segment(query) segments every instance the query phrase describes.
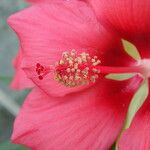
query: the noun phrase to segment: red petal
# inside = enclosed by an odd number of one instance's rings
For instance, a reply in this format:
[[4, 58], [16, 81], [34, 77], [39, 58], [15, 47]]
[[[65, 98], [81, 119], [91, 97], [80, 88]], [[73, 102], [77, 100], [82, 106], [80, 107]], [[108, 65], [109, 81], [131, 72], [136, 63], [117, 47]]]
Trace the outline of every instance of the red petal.
[[137, 113], [131, 124], [130, 128], [125, 131], [121, 138], [119, 145], [119, 150], [127, 150], [125, 149], [132, 150], [149, 150], [150, 148], [150, 94], [149, 96], [142, 107], [141, 108]]
[[64, 95], [68, 93], [73, 92], [80, 90], [79, 88], [66, 88], [63, 86], [59, 86], [53, 79], [52, 75], [46, 77], [45, 80], [40, 81], [35, 74], [34, 70], [34, 66], [38, 63], [45, 65], [51, 65], [58, 61], [61, 57], [62, 52], [68, 50], [75, 49], [79, 52], [88, 51], [95, 54], [95, 55], [99, 55], [102, 61], [102, 64], [109, 65], [129, 65], [133, 60], [123, 51], [119, 40], [115, 37], [110, 34], [98, 23], [96, 18], [92, 10], [88, 7], [86, 3], [79, 1], [74, 1], [70, 2], [64, 1], [60, 3], [43, 4], [34, 6], [28, 9], [16, 14], [9, 18], [9, 23], [17, 33], [19, 36], [24, 53], [24, 66], [23, 66], [26, 70], [28, 77], [32, 79], [35, 84], [36, 84], [47, 93], [59, 96], [60, 95]]
[[108, 1], [102, 0], [89, 0], [93, 7], [96, 12], [97, 16], [116, 30], [125, 35], [135, 36], [142, 35], [149, 35], [150, 33], [150, 27], [149, 29], [150, 23], [149, 17], [150, 15], [150, 8], [149, 10], [150, 5], [150, 1], [148, 0], [143, 1], [139, 0], [120, 0], [122, 1], [114, 0], [106, 0]]
[[142, 58], [145, 59], [149, 59], [150, 57], [150, 50], [149, 52], [150, 48], [150, 38], [145, 38], [138, 40], [138, 39], [133, 41], [133, 42], [136, 46], [139, 51]]
[[[134, 83], [134, 87], [126, 88], [121, 88], [133, 80], [126, 81], [122, 82], [118, 82], [110, 81], [106, 80], [106, 82], [101, 82], [93, 87], [88, 89], [83, 92], [79, 92], [75, 94], [71, 94], [62, 98], [58, 98], [50, 97], [38, 89], [35, 89], [27, 98], [20, 113], [15, 122], [13, 134], [12, 139], [14, 143], [19, 143], [27, 146], [33, 149], [42, 150], [49, 150], [51, 149], [56, 150], [81, 149], [79, 150], [86, 149], [94, 150], [99, 149], [104, 150], [109, 149], [114, 142], [122, 127], [129, 102], [134, 91], [138, 85]], [[136, 83], [140, 84], [139, 81], [136, 77]]]
[[[149, 38], [150, 34], [150, 27], [149, 29], [150, 23], [150, 18], [149, 20], [150, 12], [150, 1], [148, 0], [143, 1], [141, 0], [120, 0], [122, 1], [116, 0], [88, 0], [89, 2], [93, 7], [97, 15], [101, 22], [103, 22], [104, 26], [108, 28], [109, 30], [112, 29], [113, 29], [115, 33], [119, 33], [119, 34], [121, 37], [131, 41], [135, 43], [144, 42], [146, 39], [148, 43], [150, 42]], [[146, 47], [142, 47], [142, 50], [140, 49], [141, 54], [145, 52], [147, 50], [143, 49]], [[149, 47], [145, 48], [148, 49], [148, 48]]]

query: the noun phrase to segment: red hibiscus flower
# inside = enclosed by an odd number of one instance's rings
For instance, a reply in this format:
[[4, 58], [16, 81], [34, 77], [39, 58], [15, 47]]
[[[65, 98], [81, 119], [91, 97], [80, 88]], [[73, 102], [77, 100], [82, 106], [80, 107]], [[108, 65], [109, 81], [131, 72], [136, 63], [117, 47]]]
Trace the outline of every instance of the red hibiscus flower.
[[[33, 91], [29, 94], [15, 122], [12, 138], [12, 142], [25, 145], [32, 149], [45, 150], [65, 150], [76, 149], [83, 150], [87, 149], [94, 150], [108, 150], [116, 140], [123, 126], [129, 104], [135, 92], [143, 79], [140, 74], [144, 74], [147, 68], [143, 60], [138, 61], [129, 56], [125, 51], [122, 44], [121, 39], [126, 37], [113, 33], [110, 26], [109, 32], [101, 24], [101, 18], [103, 23], [108, 21], [99, 14], [106, 14], [97, 10], [100, 5], [95, 6], [93, 10], [87, 3], [79, 1], [63, 1], [59, 2], [54, 2], [37, 4], [16, 14], [11, 16], [8, 21], [10, 25], [17, 34], [19, 38], [22, 51], [20, 62], [21, 66], [27, 76], [35, 85]], [[111, 73], [129, 73], [131, 72], [137, 72], [138, 74], [127, 80], [123, 81], [116, 81], [105, 78], [105, 75]], [[128, 133], [121, 139], [120, 145], [121, 149], [127, 148], [123, 139], [131, 135], [129, 129]], [[143, 123], [138, 123], [138, 127], [143, 127]], [[134, 134], [140, 135], [140, 130]], [[135, 120], [131, 128], [134, 128], [134, 124]], [[95, 17], [98, 16], [99, 20]], [[104, 4], [102, 8], [105, 8]], [[100, 10], [105, 11], [106, 9]]]

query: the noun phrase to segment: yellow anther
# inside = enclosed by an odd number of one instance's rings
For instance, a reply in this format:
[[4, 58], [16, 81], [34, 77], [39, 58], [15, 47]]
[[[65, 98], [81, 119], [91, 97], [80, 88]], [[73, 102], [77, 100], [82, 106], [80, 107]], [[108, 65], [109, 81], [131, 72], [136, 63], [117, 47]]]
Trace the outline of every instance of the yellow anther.
[[74, 50], [70, 51], [72, 52], [64, 52], [62, 55], [62, 57], [59, 62], [60, 63], [56, 63], [55, 74], [55, 79], [59, 82], [66, 86], [72, 87], [77, 86], [83, 85], [91, 83], [95, 83], [97, 78], [100, 76], [98, 75], [100, 71], [96, 69], [96, 66], [101, 62], [99, 61], [97, 56], [91, 57], [88, 53], [84, 52], [80, 54], [79, 54]]

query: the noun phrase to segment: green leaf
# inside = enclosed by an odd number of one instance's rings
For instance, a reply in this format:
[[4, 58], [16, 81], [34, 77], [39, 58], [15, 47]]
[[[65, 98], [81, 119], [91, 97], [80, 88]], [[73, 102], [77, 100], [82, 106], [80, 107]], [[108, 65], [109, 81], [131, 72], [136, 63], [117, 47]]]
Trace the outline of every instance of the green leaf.
[[23, 147], [19, 145], [12, 144], [8, 141], [5, 141], [7, 142], [2, 142], [4, 143], [0, 144], [0, 150], [30, 150], [27, 148]]
[[120, 81], [126, 80], [133, 77], [135, 74], [134, 73], [122, 74], [114, 74], [112, 73], [107, 75], [106, 74], [105, 78], [108, 79]]
[[149, 80], [145, 79], [138, 90], [137, 91], [133, 97], [129, 106], [129, 107], [126, 120], [124, 129], [130, 128], [129, 127], [132, 121], [134, 116], [135, 116], [136, 113], [143, 104], [146, 99], [147, 98], [149, 93], [149, 88], [148, 81]]
[[6, 85], [10, 84], [10, 83], [12, 79], [12, 77], [6, 77], [0, 76], [0, 81], [4, 82]]
[[134, 45], [128, 41], [123, 39], [122, 38], [122, 43], [125, 51], [127, 51], [125, 52], [129, 54], [127, 55], [129, 55], [136, 60], [142, 59], [141, 58], [141, 57], [136, 47], [134, 46], [136, 45]]
[[129, 106], [127, 114], [125, 123], [121, 133], [120, 134], [117, 140], [115, 150], [117, 150], [118, 143], [121, 137], [121, 136], [126, 129], [130, 127], [132, 121], [137, 112], [141, 107], [145, 101], [148, 96], [149, 92], [149, 88], [148, 79], [145, 79], [142, 83], [141, 85], [137, 91], [134, 95]]

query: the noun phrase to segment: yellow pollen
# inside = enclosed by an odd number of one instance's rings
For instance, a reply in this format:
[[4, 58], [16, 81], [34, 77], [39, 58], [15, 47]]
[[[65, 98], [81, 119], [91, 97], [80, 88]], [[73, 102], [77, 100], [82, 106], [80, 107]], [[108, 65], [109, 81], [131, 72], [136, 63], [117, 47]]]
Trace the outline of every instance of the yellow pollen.
[[77, 86], [86, 85], [90, 83], [95, 83], [99, 76], [100, 71], [96, 68], [101, 62], [98, 58], [97, 56], [91, 57], [87, 52], [83, 52], [79, 54], [78, 54], [76, 50], [72, 50], [71, 52], [63, 52], [62, 57], [57, 63], [56, 61], [55, 74], [55, 79], [59, 82], [68, 87], [72, 87]]

